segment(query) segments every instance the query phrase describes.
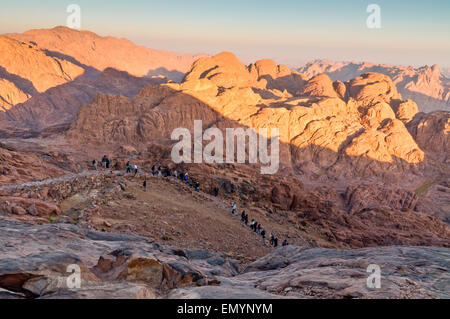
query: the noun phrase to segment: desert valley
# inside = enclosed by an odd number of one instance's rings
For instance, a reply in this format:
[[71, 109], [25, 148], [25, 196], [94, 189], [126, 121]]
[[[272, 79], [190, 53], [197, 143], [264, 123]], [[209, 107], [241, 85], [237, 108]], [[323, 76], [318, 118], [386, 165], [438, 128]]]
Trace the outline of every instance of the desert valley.
[[[358, 62], [315, 61], [291, 68], [268, 58], [245, 65], [234, 53], [204, 54], [181, 54], [140, 47], [130, 41], [61, 27], [0, 35], [0, 298], [423, 298], [450, 298], [450, 77], [437, 65], [416, 67]], [[216, 128], [225, 134], [228, 128], [279, 129], [279, 168], [276, 174], [261, 174], [261, 163], [174, 163], [170, 155], [175, 142], [170, 136], [176, 128], [186, 128], [194, 135], [195, 120], [202, 120], [203, 129]], [[60, 282], [70, 263], [81, 268], [82, 287], [73, 291]], [[383, 277], [381, 289], [371, 289], [366, 286], [368, 265], [380, 265]], [[200, 190], [176, 177], [153, 176], [152, 168], [162, 166], [172, 172], [187, 173]], [[265, 238], [242, 222], [243, 210], [267, 232]], [[93, 170], [93, 160], [100, 162], [105, 153], [112, 166]], [[136, 174], [126, 172], [128, 162], [140, 168]], [[281, 242], [275, 248], [270, 242], [271, 233]], [[251, 148], [247, 140], [244, 145], [248, 157]], [[231, 211], [233, 202], [238, 206], [234, 215]]]

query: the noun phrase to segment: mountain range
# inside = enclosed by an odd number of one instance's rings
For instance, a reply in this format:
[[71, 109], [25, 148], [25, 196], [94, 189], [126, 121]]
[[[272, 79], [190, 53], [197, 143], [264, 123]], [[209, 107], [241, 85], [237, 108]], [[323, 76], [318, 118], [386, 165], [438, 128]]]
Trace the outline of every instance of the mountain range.
[[[58, 27], [0, 36], [0, 247], [20, 247], [28, 234], [53, 233], [61, 239], [55, 243], [35, 235], [18, 258], [10, 249], [0, 256], [0, 295], [31, 297], [58, 297], [68, 293], [52, 287], [55, 272], [35, 267], [37, 259], [45, 265], [62, 265], [67, 260], [80, 260], [87, 274], [85, 280], [94, 286], [105, 283], [101, 288], [73, 293], [108, 297], [112, 288], [125, 296], [135, 293], [145, 297], [230, 296], [241, 289], [251, 296], [371, 297], [380, 294], [360, 289], [358, 281], [371, 255], [395, 268], [391, 277], [395, 282], [415, 271], [401, 265], [398, 254], [409, 263], [416, 258], [428, 258], [425, 264], [434, 269], [433, 278], [449, 279], [437, 270], [446, 258], [450, 241], [450, 139], [449, 82], [436, 65], [419, 68], [348, 62], [314, 61], [296, 70], [266, 58], [246, 65], [232, 52], [224, 52], [214, 55], [179, 54], [140, 47], [125, 39], [99, 36], [91, 32]], [[203, 129], [218, 128], [224, 135], [228, 128], [260, 129], [279, 128], [279, 170], [273, 175], [260, 174], [261, 163], [174, 163], [171, 157], [173, 129], [186, 128], [194, 134], [194, 120], [202, 120]], [[295, 246], [277, 250], [228, 210], [233, 203], [263, 225], [267, 231]], [[419, 277], [426, 283], [412, 292], [398, 292], [411, 285], [398, 282], [383, 290], [387, 296], [448, 296], [448, 290], [429, 282], [430, 278]], [[172, 171], [185, 172], [201, 186], [199, 192], [177, 179], [152, 176], [151, 167], [166, 166]], [[111, 169], [93, 170], [93, 159], [100, 160], [106, 153], [111, 160]], [[311, 255], [311, 266], [327, 279], [320, 283], [305, 266], [304, 253]], [[355, 274], [351, 285], [343, 285], [337, 273], [351, 271]], [[139, 166], [139, 174], [124, 174], [128, 162]], [[180, 248], [164, 248], [154, 241], [163, 241]], [[267, 276], [268, 270], [285, 277], [276, 280]], [[245, 140], [246, 157], [250, 152], [250, 140]], [[414, 246], [434, 246], [423, 250]], [[64, 252], [54, 253], [55, 246]], [[323, 264], [329, 256], [333, 262]]]
[[376, 64], [368, 62], [336, 62], [329, 60], [318, 60], [310, 62], [300, 68], [299, 71], [310, 77], [324, 73], [328, 75], [333, 80], [347, 81], [364, 73], [371, 72], [381, 73], [389, 76], [397, 86], [398, 91], [402, 94], [404, 98], [413, 99], [419, 106], [420, 111], [427, 112], [438, 110], [450, 111], [450, 80], [448, 77], [448, 68], [441, 71], [437, 65], [416, 68], [409, 66], [399, 66], [383, 64]]

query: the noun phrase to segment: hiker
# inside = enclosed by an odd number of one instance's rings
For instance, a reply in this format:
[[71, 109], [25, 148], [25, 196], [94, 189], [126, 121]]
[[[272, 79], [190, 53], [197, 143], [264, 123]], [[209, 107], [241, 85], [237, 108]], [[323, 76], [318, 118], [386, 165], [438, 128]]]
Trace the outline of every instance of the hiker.
[[200, 183], [197, 181], [195, 183], [195, 191], [198, 192], [199, 192]]
[[261, 224], [258, 224], [256, 231], [259, 235], [261, 232]]
[[233, 202], [232, 207], [232, 212], [231, 210], [232, 214], [235, 214], [236, 210], [236, 204], [237, 203]]
[[274, 237], [273, 233], [271, 233], [270, 240], [270, 244], [273, 245], [274, 245], [274, 241], [275, 237]]
[[94, 159], [92, 163], [93, 167], [93, 170], [96, 171], [97, 171], [97, 161]]
[[154, 164], [151, 169], [152, 171], [152, 176], [155, 176], [156, 174], [156, 169]]
[[245, 210], [243, 210], [241, 214], [241, 221], [244, 222], [245, 222]]
[[134, 165], [134, 176], [136, 176], [138, 172], [138, 167], [135, 163]]
[[219, 189], [220, 188], [216, 187], [214, 189], [214, 196], [217, 197], [219, 193]]
[[261, 231], [261, 235], [263, 238], [264, 240], [265, 238], [266, 232], [263, 228]]
[[144, 190], [146, 191], [147, 189], [147, 177], [145, 177], [145, 179], [143, 183]]
[[184, 174], [184, 180], [187, 184], [189, 176], [187, 172]]
[[248, 224], [248, 217], [249, 219], [248, 214], [246, 214], [245, 217], [245, 222], [244, 220], [246, 227]]
[[104, 155], [101, 162], [103, 168], [106, 168], [106, 155]]
[[192, 178], [190, 178], [188, 183], [190, 187], [193, 187], [193, 182]]
[[277, 247], [278, 245], [278, 238], [275, 237], [274, 240], [274, 247]]
[[131, 173], [131, 165], [129, 161], [128, 161], [126, 165], [126, 173]]
[[288, 243], [286, 239], [284, 241], [283, 239], [282, 246], [288, 246]]
[[178, 173], [177, 169], [174, 169], [174, 173], [173, 173], [175, 178], [178, 178]]
[[255, 222], [253, 226], [253, 231], [256, 232], [257, 230], [258, 224], [259, 226], [258, 222]]
[[158, 177], [162, 177], [162, 169], [160, 165], [158, 168]]
[[255, 221], [252, 219], [250, 223], [250, 227], [253, 231], [254, 224], [255, 226]]

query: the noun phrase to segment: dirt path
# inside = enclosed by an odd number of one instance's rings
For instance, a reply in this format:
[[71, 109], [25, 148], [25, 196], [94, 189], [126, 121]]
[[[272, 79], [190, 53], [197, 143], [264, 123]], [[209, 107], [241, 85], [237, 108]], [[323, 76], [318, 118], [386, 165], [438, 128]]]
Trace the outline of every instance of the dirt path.
[[8, 184], [0, 186], [0, 190], [8, 190], [21, 189], [29, 187], [42, 186], [58, 183], [62, 182], [66, 182], [80, 177], [93, 175], [96, 174], [104, 174], [107, 172], [89, 171], [85, 171], [77, 174], [66, 175], [54, 178], [47, 179], [39, 181], [20, 183]]

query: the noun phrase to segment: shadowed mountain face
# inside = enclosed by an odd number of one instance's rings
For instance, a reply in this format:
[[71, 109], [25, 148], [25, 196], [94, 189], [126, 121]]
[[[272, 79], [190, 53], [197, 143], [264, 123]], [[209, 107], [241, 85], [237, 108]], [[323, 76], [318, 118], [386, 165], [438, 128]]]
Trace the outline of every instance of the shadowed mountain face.
[[381, 64], [344, 62], [336, 62], [329, 60], [318, 60], [307, 64], [298, 70], [309, 77], [324, 73], [330, 76], [331, 80], [347, 81], [364, 73], [371, 72], [381, 73], [389, 76], [396, 85], [398, 90], [405, 98], [414, 100], [419, 106], [420, 111], [425, 112], [430, 112], [436, 110], [450, 111], [450, 79], [446, 75], [445, 70], [440, 71], [437, 65], [421, 67], [416, 69], [412, 67], [404, 66], [397, 66]]

